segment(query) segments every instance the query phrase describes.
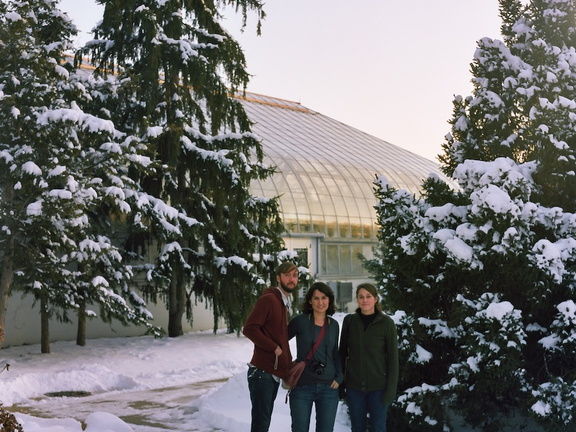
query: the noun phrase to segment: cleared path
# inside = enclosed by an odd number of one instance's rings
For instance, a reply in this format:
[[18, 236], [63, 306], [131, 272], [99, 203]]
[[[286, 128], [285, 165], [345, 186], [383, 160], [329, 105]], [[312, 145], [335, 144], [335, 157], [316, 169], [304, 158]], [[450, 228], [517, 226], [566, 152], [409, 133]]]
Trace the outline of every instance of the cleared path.
[[113, 414], [120, 418], [132, 427], [135, 432], [166, 432], [170, 431], [187, 432], [214, 432], [218, 430], [204, 428], [194, 422], [195, 409], [192, 402], [211, 389], [221, 386], [227, 380], [220, 380], [195, 383], [179, 387], [171, 387], [141, 391], [133, 391], [109, 392], [78, 397], [45, 397], [33, 399], [29, 403], [16, 405], [9, 407], [9, 412], [19, 412], [40, 418], [73, 418], [81, 423], [90, 414], [94, 412], [105, 412]]

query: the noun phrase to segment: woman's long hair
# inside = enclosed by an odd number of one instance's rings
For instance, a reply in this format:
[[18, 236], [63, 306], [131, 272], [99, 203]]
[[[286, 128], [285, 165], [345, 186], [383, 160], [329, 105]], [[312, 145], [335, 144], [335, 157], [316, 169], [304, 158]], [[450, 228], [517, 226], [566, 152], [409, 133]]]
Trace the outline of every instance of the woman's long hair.
[[376, 298], [375, 308], [375, 312], [376, 311], [380, 313], [383, 313], [382, 306], [380, 301], [380, 297], [377, 288], [373, 285], [369, 283], [362, 283], [357, 286], [356, 291], [356, 297], [357, 299], [358, 295], [360, 289], [364, 289], [370, 293], [370, 294]]
[[322, 282], [315, 282], [307, 291], [304, 301], [302, 302], [301, 309], [303, 313], [310, 314], [314, 311], [311, 305], [311, 301], [315, 291], [317, 290], [325, 295], [329, 298], [329, 305], [326, 314], [329, 315], [333, 315], [336, 310], [334, 293], [330, 287], [326, 284]]

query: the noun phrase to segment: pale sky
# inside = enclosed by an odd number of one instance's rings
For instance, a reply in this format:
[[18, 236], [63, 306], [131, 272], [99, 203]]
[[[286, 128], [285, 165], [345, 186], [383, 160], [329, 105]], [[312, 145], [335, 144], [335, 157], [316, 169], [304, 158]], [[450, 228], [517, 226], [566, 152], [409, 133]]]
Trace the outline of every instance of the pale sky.
[[[470, 95], [470, 66], [478, 39], [484, 37], [499, 38], [498, 0], [267, 0], [264, 6], [267, 17], [263, 23], [262, 36], [256, 36], [254, 15], [244, 33], [240, 33], [240, 20], [231, 16], [226, 27], [239, 41], [246, 55], [248, 70], [253, 76], [248, 91], [298, 102], [311, 109], [432, 160], [440, 153], [445, 134], [450, 131], [448, 121], [451, 117], [453, 94]], [[61, 0], [61, 7], [85, 33], [101, 18], [102, 7], [96, 5], [94, 0]]]

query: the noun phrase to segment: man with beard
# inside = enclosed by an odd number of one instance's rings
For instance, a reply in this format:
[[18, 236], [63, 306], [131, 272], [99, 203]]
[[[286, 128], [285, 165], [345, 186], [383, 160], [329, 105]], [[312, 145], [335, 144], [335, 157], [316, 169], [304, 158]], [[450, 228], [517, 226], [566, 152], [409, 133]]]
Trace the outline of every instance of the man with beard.
[[257, 301], [246, 321], [242, 333], [254, 343], [253, 355], [249, 365], [247, 376], [252, 407], [251, 412], [251, 432], [267, 432], [270, 426], [272, 413], [279, 386], [280, 381], [285, 375], [292, 361], [289, 345], [287, 322], [289, 316], [290, 294], [297, 289], [299, 272], [297, 266], [291, 262], [284, 262], [278, 268], [276, 272], [277, 287], [268, 287]]

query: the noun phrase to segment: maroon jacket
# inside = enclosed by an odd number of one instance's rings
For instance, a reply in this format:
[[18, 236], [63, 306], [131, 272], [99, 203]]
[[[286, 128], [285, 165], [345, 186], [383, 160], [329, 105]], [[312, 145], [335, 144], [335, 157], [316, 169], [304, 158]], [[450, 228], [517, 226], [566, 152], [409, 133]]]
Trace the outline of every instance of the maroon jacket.
[[[287, 316], [288, 311], [284, 304], [281, 293], [277, 287], [269, 287], [263, 293], [256, 303], [245, 323], [243, 330], [243, 334], [254, 343], [254, 349], [251, 364], [257, 368], [274, 375], [283, 378], [292, 360], [288, 339]], [[274, 351], [278, 345], [283, 350], [281, 355], [277, 360]]]

